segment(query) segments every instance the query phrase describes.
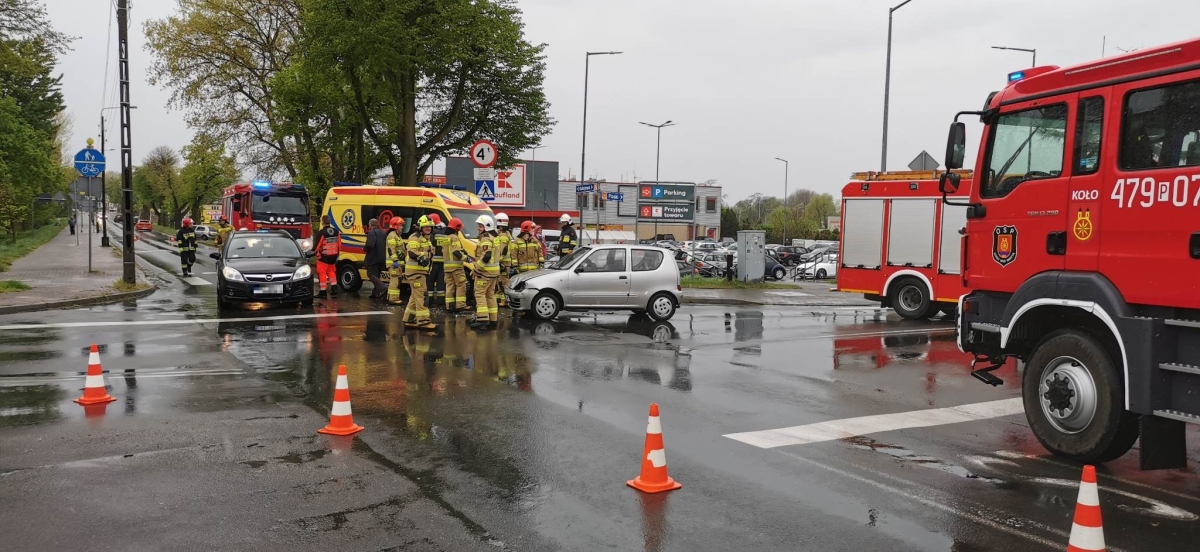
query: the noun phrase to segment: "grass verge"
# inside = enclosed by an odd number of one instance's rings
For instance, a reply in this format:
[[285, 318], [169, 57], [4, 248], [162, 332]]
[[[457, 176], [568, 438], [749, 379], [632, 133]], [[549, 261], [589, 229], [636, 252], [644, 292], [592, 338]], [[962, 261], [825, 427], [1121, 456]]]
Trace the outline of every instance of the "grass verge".
[[136, 282], [133, 284], [126, 284], [123, 279], [117, 279], [113, 286], [118, 292], [130, 292], [142, 290], [149, 288], [149, 284], [142, 282]]
[[744, 283], [738, 280], [728, 281], [724, 279], [703, 277], [692, 275], [682, 277], [681, 284], [684, 288], [709, 289], [796, 289], [796, 286], [784, 284], [764, 282], [758, 283]]
[[7, 271], [16, 260], [28, 254], [40, 246], [45, 244], [63, 230], [63, 225], [52, 224], [27, 232], [19, 233], [15, 242], [8, 235], [0, 236], [0, 272]]
[[31, 289], [31, 287], [19, 281], [13, 280], [0, 280], [0, 293], [17, 292]]

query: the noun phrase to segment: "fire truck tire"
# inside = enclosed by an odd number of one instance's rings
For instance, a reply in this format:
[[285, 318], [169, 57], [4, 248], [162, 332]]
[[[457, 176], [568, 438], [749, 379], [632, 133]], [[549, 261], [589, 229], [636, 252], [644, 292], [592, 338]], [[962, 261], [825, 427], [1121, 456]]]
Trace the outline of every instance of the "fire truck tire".
[[1022, 393], [1027, 420], [1036, 438], [1050, 452], [1076, 461], [1097, 463], [1111, 461], [1124, 455], [1135, 443], [1139, 434], [1138, 416], [1123, 408], [1124, 385], [1112, 352], [1093, 336], [1079, 330], [1063, 329], [1048, 334], [1032, 351], [1023, 376]]
[[361, 276], [358, 269], [351, 263], [347, 262], [340, 265], [337, 272], [338, 278], [338, 282], [344, 291], [349, 292], [355, 292], [359, 290], [363, 283]]
[[897, 280], [892, 286], [890, 296], [892, 308], [903, 318], [910, 320], [925, 319], [935, 313], [928, 289], [920, 279], [908, 277]]

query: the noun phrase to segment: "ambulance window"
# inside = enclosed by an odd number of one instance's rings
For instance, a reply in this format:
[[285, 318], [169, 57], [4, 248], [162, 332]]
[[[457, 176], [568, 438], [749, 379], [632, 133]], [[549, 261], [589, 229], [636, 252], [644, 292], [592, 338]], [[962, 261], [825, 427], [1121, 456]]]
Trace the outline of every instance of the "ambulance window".
[[1065, 146], [1067, 108], [1065, 104], [1056, 104], [1023, 111], [1001, 114], [991, 130], [988, 157], [988, 168], [980, 195], [985, 198], [1004, 197], [1025, 181], [1061, 177]]
[[1104, 102], [1102, 97], [1091, 97], [1080, 100], [1076, 124], [1075, 145], [1073, 175], [1084, 175], [1093, 174], [1098, 171], [1102, 135]]
[[1196, 146], [1200, 127], [1200, 109], [1194, 107], [1200, 103], [1200, 82], [1190, 82], [1152, 89], [1135, 91], [1127, 95], [1123, 112], [1122, 129], [1119, 157], [1120, 168], [1127, 170], [1139, 170], [1159, 168], [1200, 165], [1200, 146]]

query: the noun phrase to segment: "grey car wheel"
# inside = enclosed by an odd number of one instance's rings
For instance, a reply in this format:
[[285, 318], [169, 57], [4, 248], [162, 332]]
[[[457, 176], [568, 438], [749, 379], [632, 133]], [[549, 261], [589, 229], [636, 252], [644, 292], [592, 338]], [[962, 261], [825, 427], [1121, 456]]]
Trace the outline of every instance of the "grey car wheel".
[[650, 300], [648, 312], [654, 320], [662, 321], [670, 319], [673, 315], [676, 309], [674, 300], [666, 294], [657, 294]]
[[534, 298], [531, 307], [531, 312], [538, 318], [544, 320], [549, 320], [555, 317], [561, 308], [558, 298], [551, 293], [543, 292]]

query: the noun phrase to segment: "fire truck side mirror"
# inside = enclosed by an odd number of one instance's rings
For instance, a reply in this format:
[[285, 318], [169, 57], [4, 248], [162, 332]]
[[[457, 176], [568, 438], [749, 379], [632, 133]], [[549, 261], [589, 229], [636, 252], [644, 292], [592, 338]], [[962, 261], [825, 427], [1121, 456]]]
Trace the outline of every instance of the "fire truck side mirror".
[[955, 121], [950, 127], [945, 155], [945, 164], [948, 170], [961, 169], [964, 161], [966, 145], [965, 142], [965, 123]]
[[960, 185], [961, 179], [960, 175], [948, 172], [942, 175], [939, 180], [939, 191], [944, 194], [951, 194], [956, 193]]

